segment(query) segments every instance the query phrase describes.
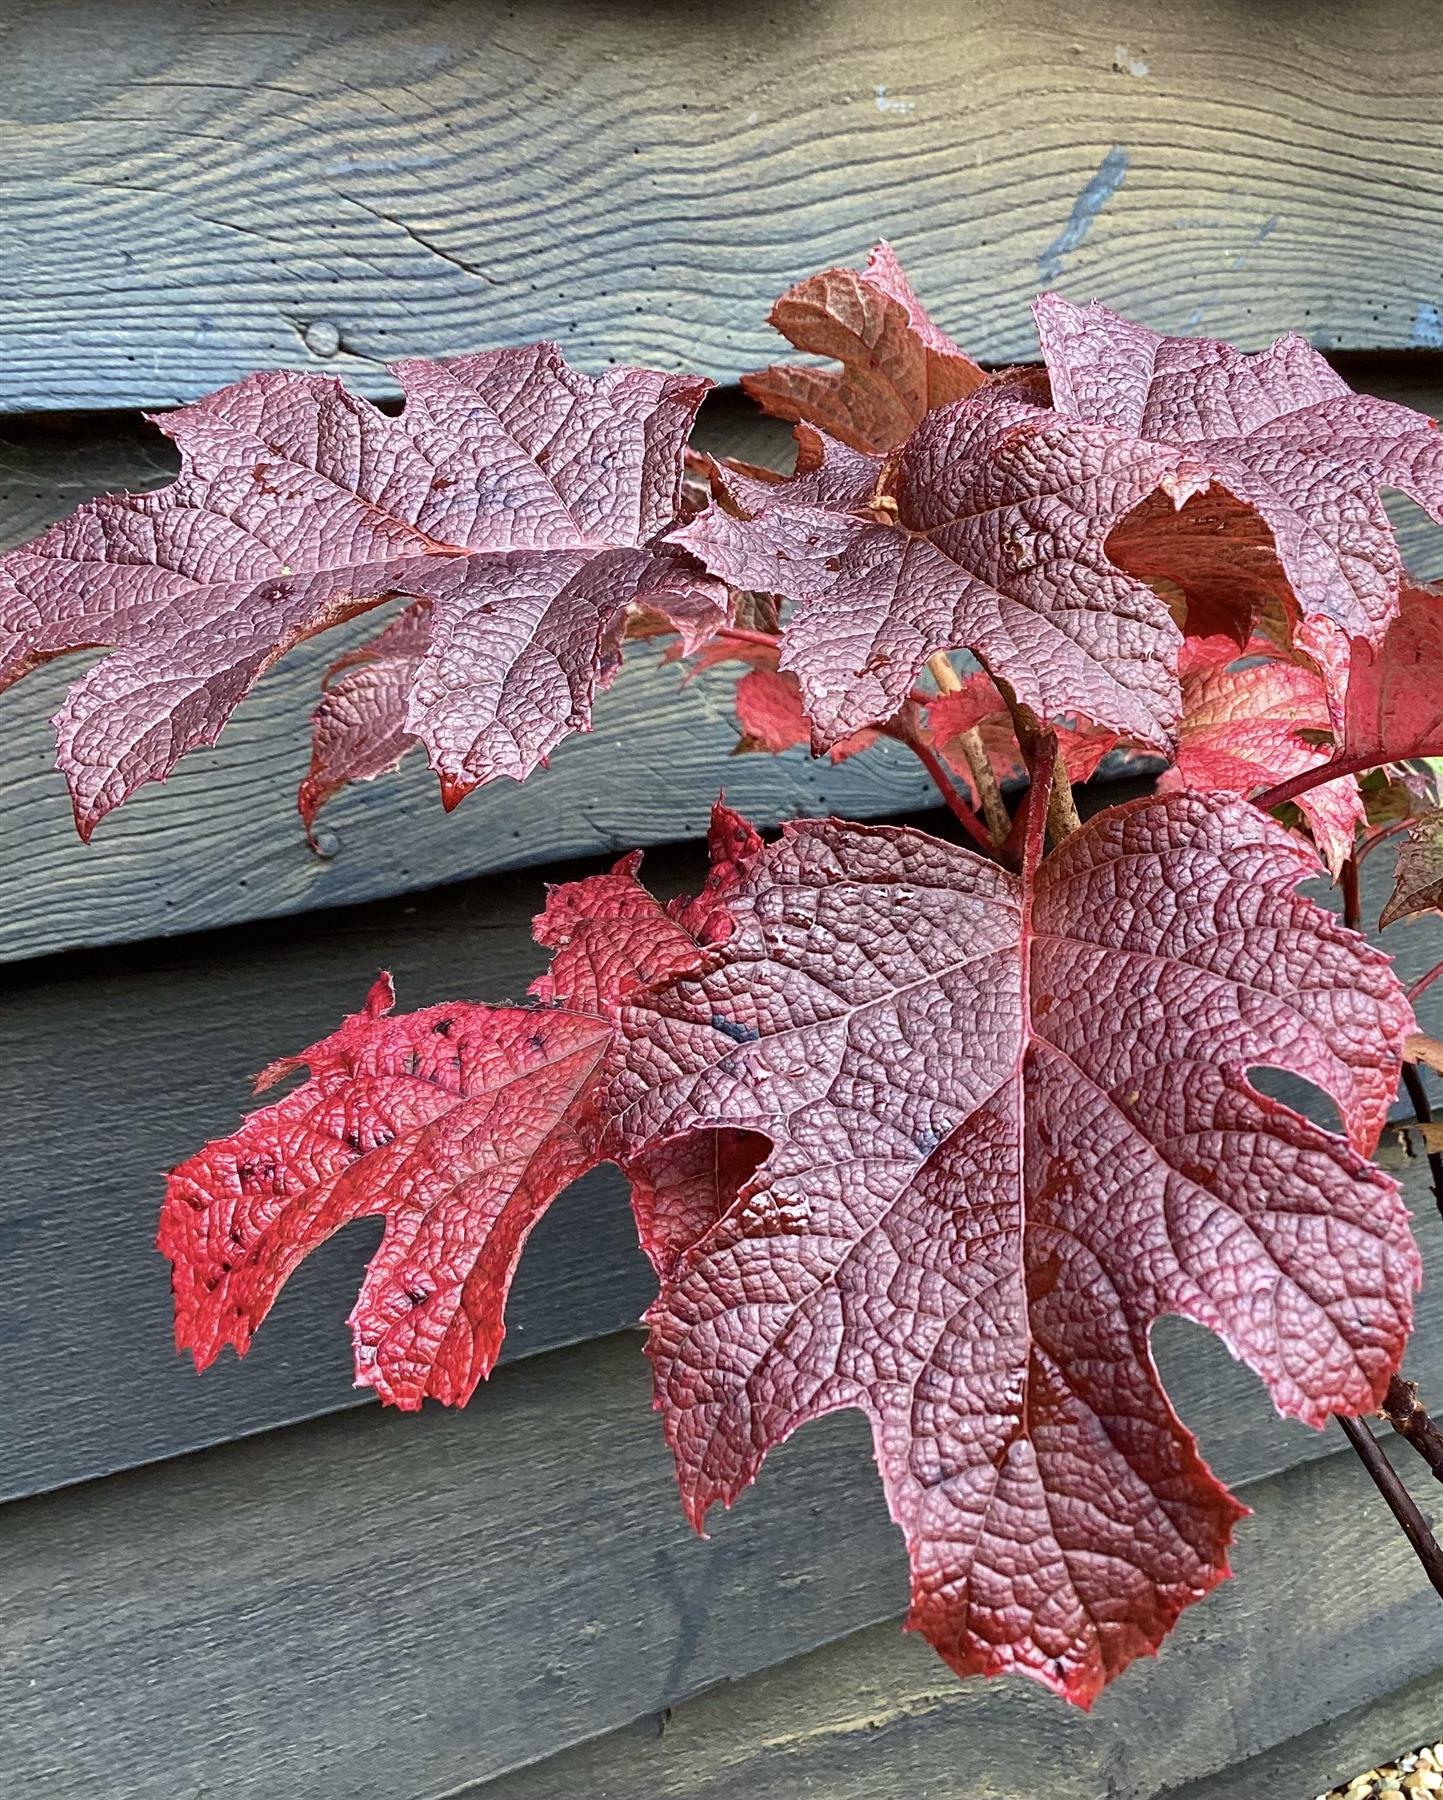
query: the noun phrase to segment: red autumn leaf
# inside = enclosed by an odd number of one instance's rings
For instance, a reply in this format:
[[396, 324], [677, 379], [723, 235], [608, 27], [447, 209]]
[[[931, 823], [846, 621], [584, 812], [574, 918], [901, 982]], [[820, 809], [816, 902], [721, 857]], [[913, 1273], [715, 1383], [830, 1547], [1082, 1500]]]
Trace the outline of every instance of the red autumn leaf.
[[[1043, 861], [1034, 823], [1022, 877], [915, 830], [807, 820], [752, 856], [726, 904], [734, 929], [696, 974], [633, 996], [620, 1013], [627, 1060], [610, 1098], [623, 1143], [729, 1128], [765, 1134], [773, 1149], [730, 1211], [680, 1263], [649, 1316], [657, 1392], [691, 1519], [741, 1494], [770, 1450], [807, 1419], [848, 1406], [868, 1413], [890, 1508], [906, 1536], [914, 1573], [911, 1618], [959, 1673], [1021, 1671], [1085, 1706], [1133, 1657], [1154, 1650], [1182, 1610], [1221, 1579], [1239, 1506], [1210, 1473], [1160, 1387], [1147, 1344], [1154, 1319], [1174, 1312], [1216, 1331], [1264, 1380], [1279, 1409], [1312, 1425], [1375, 1406], [1404, 1346], [1420, 1267], [1396, 1184], [1363, 1159], [1387, 1116], [1412, 1015], [1385, 957], [1293, 889], [1317, 867], [1307, 848], [1241, 799], [1180, 793], [1103, 812]], [[1335, 1097], [1349, 1142], [1255, 1091], [1247, 1072], [1259, 1064], [1297, 1072]]]
[[351, 1315], [357, 1385], [373, 1387], [386, 1402], [413, 1410], [427, 1397], [462, 1405], [494, 1364], [504, 1335], [503, 1308], [512, 1275], [529, 1232], [561, 1190], [597, 1162], [596, 1077], [613, 1032], [603, 1019], [572, 1012], [451, 1004], [388, 1018], [394, 998], [389, 976], [381, 977], [361, 1012], [312, 1048], [265, 1071], [260, 1087], [306, 1065], [306, 1081], [177, 1168], [169, 1179], [158, 1244], [172, 1262], [177, 1342], [204, 1369], [227, 1343], [243, 1354], [287, 1278], [308, 1253], [353, 1219], [381, 1214], [386, 1226]]
[[[809, 745], [812, 730], [803, 709], [801, 691], [795, 675], [764, 666], [751, 669], [738, 682], [735, 691], [735, 709], [742, 735], [737, 750], [778, 754], [790, 748]], [[829, 753], [831, 762], [838, 763], [871, 747], [878, 740], [876, 731], [865, 730], [835, 745]]]
[[337, 661], [327, 673], [322, 698], [312, 715], [312, 752], [310, 768], [298, 791], [297, 806], [309, 836], [319, 809], [348, 782], [373, 779], [394, 769], [418, 741], [406, 728], [409, 694], [431, 639], [431, 601], [416, 600], [376, 637]]
[[[1325, 765], [1333, 755], [1328, 697], [1322, 680], [1313, 667], [1271, 655], [1268, 646], [1255, 643], [1250, 649], [1265, 655], [1235, 669], [1239, 648], [1229, 640], [1187, 638], [1181, 658], [1183, 714], [1175, 765], [1160, 779], [1163, 790], [1176, 786], [1251, 794], [1300, 772]], [[1356, 777], [1348, 775], [1308, 790], [1296, 800], [1335, 879], [1352, 850], [1365, 813]]]
[[1398, 853], [1393, 892], [1380, 918], [1380, 928], [1427, 911], [1443, 912], [1443, 809], [1422, 816], [1410, 825]]
[[841, 370], [777, 364], [742, 378], [746, 392], [772, 415], [813, 424], [835, 438], [862, 450], [887, 451], [901, 443], [928, 412], [968, 395], [985, 380], [984, 372], [932, 323], [906, 279], [890, 245], [882, 241], [873, 249], [863, 271], [835, 267], [801, 281], [775, 302], [769, 321], [799, 350], [836, 359]]
[[143, 782], [164, 778], [185, 751], [214, 742], [229, 715], [262, 673], [297, 642], [395, 594], [433, 602], [431, 636], [409, 686], [404, 729], [424, 743], [449, 806], [485, 779], [525, 776], [570, 730], [584, 728], [618, 617], [630, 603], [723, 613], [724, 595], [653, 542], [677, 517], [685, 440], [707, 382], [627, 368], [585, 378], [546, 344], [438, 363], [402, 362], [393, 369], [408, 398], [401, 418], [388, 417], [326, 377], [277, 372], [253, 377], [157, 421], [181, 449], [182, 473], [168, 489], [99, 500], [0, 561], [0, 687], [59, 653], [102, 645], [112, 651], [73, 686], [56, 720], [58, 748], [82, 836]]
[[735, 585], [779, 593], [798, 603], [784, 630], [782, 667], [797, 673], [818, 749], [895, 716], [928, 658], [936, 652], [967, 647], [1041, 719], [1079, 714], [1149, 745], [1166, 748], [1177, 717], [1176, 628], [1163, 602], [1143, 583], [1124, 575], [1108, 561], [1101, 546], [1116, 521], [1173, 475], [1177, 453], [1032, 406], [1003, 387], [987, 387], [967, 400], [928, 415], [892, 465], [820, 441], [820, 459], [791, 484], [744, 483], [718, 472], [728, 510], [717, 503], [674, 537], [712, 572]]
[[[721, 916], [718, 909], [758, 842], [748, 825], [720, 804], [714, 811], [711, 834], [713, 866], [704, 895], [663, 907], [637, 879], [642, 853], [632, 852], [607, 873], [550, 888], [545, 909], [533, 923], [536, 941], [555, 952], [549, 971], [531, 985], [533, 998], [611, 1017], [629, 994], [697, 969]], [[755, 1170], [766, 1148], [765, 1141], [745, 1132], [721, 1131], [642, 1148], [625, 1159], [640, 1244], [661, 1277], [717, 1221]]]
[[[978, 730], [1000, 786], [1025, 784], [1029, 775], [1017, 741], [1011, 715], [994, 683], [983, 673], [964, 677], [960, 688], [932, 699], [927, 709], [927, 722], [943, 755], [959, 777], [971, 783], [965, 758], [951, 750], [957, 738], [968, 729]], [[1077, 783], [1090, 780], [1108, 754], [1122, 742], [1117, 734], [1079, 721], [1057, 724], [1054, 729], [1069, 778]]]
[[697, 938], [684, 921], [672, 916], [637, 879], [643, 854], [635, 850], [605, 873], [548, 888], [547, 904], [532, 923], [535, 942], [554, 952], [549, 970], [530, 985], [533, 999], [589, 1013], [607, 1015], [631, 990], [663, 981], [695, 967], [701, 954]]
[[[1379, 489], [1398, 488], [1443, 523], [1443, 438], [1434, 421], [1402, 405], [1356, 393], [1304, 339], [1290, 334], [1253, 356], [1215, 340], [1166, 337], [1099, 306], [1077, 307], [1055, 294], [1046, 294], [1033, 307], [1057, 410], [1181, 450], [1191, 468], [1255, 510], [1267, 525], [1304, 622], [1326, 621], [1352, 637], [1378, 642], [1397, 609], [1405, 571]], [[1265, 551], [1236, 512], [1238, 561], [1234, 574], [1249, 586]], [[1206, 528], [1176, 546], [1183, 571], [1207, 566]]]
[[1371, 758], [1378, 764], [1443, 755], [1443, 588], [1410, 584], [1404, 587], [1398, 616], [1378, 646], [1355, 641], [1349, 664], [1342, 755], [1352, 758]]
[[[327, 672], [322, 698], [312, 715], [312, 764], [298, 791], [297, 806], [310, 837], [320, 808], [348, 783], [373, 779], [394, 770], [419, 740], [406, 728], [410, 695], [432, 641], [432, 602], [423, 599], [413, 602], [375, 638], [339, 659]], [[701, 650], [726, 614], [716, 589], [687, 570], [662, 563], [659, 573], [676, 583], [664, 593], [650, 583], [650, 603], [639, 601], [616, 619], [603, 642], [598, 682], [605, 687], [619, 667], [621, 636], [627, 640], [678, 634], [677, 655]], [[670, 613], [657, 609], [658, 598], [670, 608]]]

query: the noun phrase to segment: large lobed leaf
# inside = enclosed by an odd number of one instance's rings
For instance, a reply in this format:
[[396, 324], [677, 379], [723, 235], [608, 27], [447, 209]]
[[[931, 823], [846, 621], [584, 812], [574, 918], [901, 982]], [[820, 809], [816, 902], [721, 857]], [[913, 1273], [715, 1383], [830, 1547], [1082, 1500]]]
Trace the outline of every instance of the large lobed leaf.
[[1163, 749], [1177, 723], [1177, 629], [1164, 603], [1141, 581], [1125, 575], [1109, 561], [1102, 546], [1113, 525], [1175, 475], [1178, 453], [1035, 406], [1002, 383], [926, 416], [894, 461], [866, 457], [808, 433], [796, 478], [786, 483], [759, 482], [718, 470], [723, 500], [674, 536], [710, 570], [734, 585], [779, 593], [797, 604], [784, 633], [781, 666], [797, 675], [818, 748], [826, 748], [897, 713], [929, 656], [967, 647], [1040, 718], [1083, 714], [1094, 723]]
[[840, 370], [779, 364], [743, 377], [743, 388], [767, 411], [782, 418], [805, 421], [859, 450], [886, 451], [901, 443], [928, 412], [967, 395], [983, 383], [984, 372], [931, 321], [905, 277], [890, 244], [876, 244], [862, 271], [834, 267], [803, 280], [779, 298], [769, 320], [799, 350], [836, 359]]
[[[634, 1147], [736, 1129], [765, 1135], [772, 1149], [733, 1207], [678, 1264], [650, 1315], [657, 1393], [692, 1521], [740, 1494], [770, 1449], [804, 1421], [843, 1406], [867, 1412], [892, 1514], [905, 1532], [914, 1572], [911, 1620], [960, 1673], [1019, 1670], [1083, 1705], [1223, 1576], [1238, 1505], [1210, 1473], [1160, 1387], [1147, 1344], [1154, 1319], [1175, 1312], [1215, 1331], [1262, 1377], [1279, 1409], [1310, 1424], [1375, 1406], [1403, 1349], [1420, 1268], [1395, 1184], [1363, 1159], [1385, 1119], [1411, 1014], [1385, 958], [1293, 890], [1317, 865], [1307, 850], [1241, 800], [1182, 793], [1105, 812], [1042, 861], [1038, 807], [1021, 878], [919, 831], [806, 820], [754, 855], [724, 901], [731, 929], [701, 967], [621, 1007], [627, 1060], [613, 1083], [620, 1141]], [[1348, 1136], [1337, 1138], [1254, 1089], [1247, 1073], [1259, 1063], [1301, 1074], [1334, 1096]]]
[[[724, 618], [724, 593], [657, 540], [678, 515], [685, 442], [708, 382], [636, 369], [613, 369], [595, 380], [571, 370], [553, 344], [436, 362], [394, 366], [408, 403], [392, 419], [324, 377], [277, 372], [250, 378], [157, 421], [181, 450], [182, 472], [170, 487], [149, 495], [104, 497], [0, 561], [0, 687], [63, 652], [106, 645], [112, 651], [73, 686], [56, 720], [58, 748], [82, 836], [145, 781], [163, 779], [186, 751], [211, 742], [259, 675], [300, 640], [396, 594], [431, 603], [409, 618], [426, 636], [407, 678], [402, 718], [393, 687], [389, 725], [361, 724], [364, 774], [408, 736], [425, 745], [448, 805], [495, 776], [522, 779], [570, 730], [588, 727], [593, 692], [609, 661], [619, 615], [630, 605]], [[312, 813], [325, 785], [351, 772], [343, 750], [313, 770]]]
[[[1356, 393], [1304, 339], [1290, 333], [1252, 356], [1218, 340], [1166, 337], [1098, 305], [1079, 307], [1048, 293], [1033, 308], [1056, 409], [1179, 450], [1189, 468], [1254, 510], [1270, 531], [1301, 621], [1377, 643], [1397, 612], [1405, 571], [1379, 492], [1384, 485], [1399, 489], [1443, 523], [1443, 437], [1434, 421], [1394, 402]], [[1223, 538], [1241, 537], [1245, 569], [1258, 550], [1245, 520], [1235, 513]]]
[[353, 1219], [380, 1214], [386, 1226], [351, 1316], [357, 1382], [404, 1409], [418, 1407], [426, 1396], [462, 1405], [493, 1365], [502, 1341], [504, 1299], [525, 1240], [554, 1197], [599, 1160], [596, 1077], [612, 1036], [607, 1021], [581, 1013], [454, 1003], [394, 1017], [390, 977], [380, 978], [364, 1008], [323, 1041], [265, 1071], [261, 1087], [305, 1066], [308, 1079], [176, 1169], [169, 1178], [158, 1246], [172, 1262], [177, 1342], [204, 1369], [227, 1343], [243, 1354], [287, 1278], [308, 1253]]

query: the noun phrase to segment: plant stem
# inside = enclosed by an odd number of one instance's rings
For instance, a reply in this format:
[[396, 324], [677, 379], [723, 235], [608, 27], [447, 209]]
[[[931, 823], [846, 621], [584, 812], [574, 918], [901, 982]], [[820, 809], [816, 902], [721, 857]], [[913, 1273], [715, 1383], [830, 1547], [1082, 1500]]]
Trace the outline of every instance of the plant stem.
[[1060, 745], [1056, 755], [1054, 775], [1049, 798], [1049, 832], [1055, 846], [1080, 828], [1081, 822]]
[[774, 649], [780, 649], [781, 640], [780, 635], [730, 626], [723, 626], [716, 631], [715, 637], [724, 641]]
[[[1011, 821], [979, 729], [972, 727], [960, 733], [958, 739], [968, 766], [994, 845], [1001, 845], [1007, 838]], [[960, 692], [962, 683], [945, 654], [940, 652], [929, 658], [927, 666], [941, 694]]]
[[[1418, 1070], [1412, 1063], [1404, 1062], [1402, 1070], [1403, 1084], [1418, 1123], [1424, 1125], [1433, 1123], [1433, 1113], [1424, 1082]], [[1429, 1151], [1426, 1156], [1438, 1211], [1443, 1216], [1443, 1152]]]
[[1008, 707], [1019, 746], [1030, 772], [1034, 770], [1040, 746], [1048, 735], [1053, 736], [1055, 749], [1048, 803], [1048, 829], [1054, 847], [1080, 828], [1081, 823], [1061, 747], [1048, 727], [1043, 726], [1034, 713], [1020, 704], [1006, 684], [999, 682], [999, 688]]
[[1443, 1432], [1419, 1400], [1417, 1384], [1396, 1374], [1391, 1379], [1381, 1412], [1396, 1432], [1408, 1442], [1428, 1465], [1436, 1479], [1443, 1483]]
[[1412, 818], [1403, 818], [1376, 829], [1371, 836], [1365, 837], [1354, 853], [1359, 864], [1381, 844], [1406, 829], [1414, 822]]
[[1443, 962], [1440, 962], [1410, 986], [1407, 991], [1409, 1001], [1414, 1004], [1432, 984], [1443, 976]]
[[1320, 785], [1346, 775], [1363, 773], [1378, 766], [1387, 759], [1374, 752], [1341, 757], [1302, 772], [1266, 790], [1253, 801], [1263, 811], [1268, 811]]
[[915, 704], [910, 704], [890, 724], [881, 728], [885, 734], [906, 745], [921, 761], [949, 809], [966, 832], [980, 848], [991, 853], [997, 848], [986, 828], [958, 794], [945, 764], [929, 742], [918, 719]]
[[1435, 1590], [1443, 1598], [1443, 1552], [1422, 1514], [1370, 1430], [1358, 1419], [1336, 1414], [1340, 1427], [1398, 1522]]

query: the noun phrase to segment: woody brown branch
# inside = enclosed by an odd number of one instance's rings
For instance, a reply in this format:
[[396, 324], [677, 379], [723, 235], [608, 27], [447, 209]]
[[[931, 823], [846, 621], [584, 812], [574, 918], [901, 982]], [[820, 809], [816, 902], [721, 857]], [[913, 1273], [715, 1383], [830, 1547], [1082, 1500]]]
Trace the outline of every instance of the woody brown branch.
[[1387, 1419], [1395, 1431], [1409, 1443], [1428, 1465], [1437, 1480], [1443, 1481], [1443, 1432], [1419, 1400], [1417, 1384], [1395, 1374], [1390, 1382], [1379, 1416]]

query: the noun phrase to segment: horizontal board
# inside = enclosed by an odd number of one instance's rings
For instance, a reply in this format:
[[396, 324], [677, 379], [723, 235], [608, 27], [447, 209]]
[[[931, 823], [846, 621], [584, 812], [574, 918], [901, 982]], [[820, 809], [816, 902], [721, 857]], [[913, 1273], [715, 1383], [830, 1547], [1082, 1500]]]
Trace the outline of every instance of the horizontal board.
[[520, 11], [497, 0], [341, 0], [299, 9], [281, 0], [250, 0], [218, 10], [201, 0], [123, 9], [83, 0], [64, 7], [10, 7], [5, 22], [3, 233], [0, 237], [0, 408], [169, 405], [261, 366], [336, 369], [371, 393], [387, 389], [386, 360], [555, 336], [586, 365], [634, 359], [731, 378], [775, 353], [763, 319], [774, 295], [814, 267], [858, 258], [877, 235], [891, 236], [944, 323], [983, 359], [1016, 359], [1031, 348], [1026, 306], [1041, 286], [1111, 301], [1168, 330], [1205, 329], [1255, 342], [1297, 326], [1326, 346], [1437, 346], [1443, 338], [1438, 243], [1443, 226], [1443, 14], [1434, 0], [1373, 0], [1363, 30], [1346, 0], [1293, 10], [1124, 0], [1080, 10], [1055, 0], [952, 0], [882, 32], [867, 0], [800, 8], [680, 9], [543, 0]]
[[[728, 1683], [659, 1719], [467, 1792], [459, 1800], [635, 1800], [789, 1800], [813, 1794], [832, 1800], [874, 1800], [878, 1795], [967, 1796], [967, 1800], [1100, 1800], [1309, 1800], [1323, 1783], [1311, 1771], [1335, 1766], [1327, 1752], [1233, 1764], [1357, 1701], [1407, 1682], [1403, 1695], [1382, 1700], [1375, 1715], [1403, 1730], [1392, 1749], [1437, 1728], [1443, 1691], [1443, 1609], [1357, 1464], [1346, 1452], [1248, 1488], [1257, 1515], [1242, 1527], [1233, 1561], [1236, 1578], [1185, 1617], [1156, 1662], [1135, 1665], [1085, 1717], [1018, 1683], [957, 1683], [920, 1640], [883, 1625], [745, 1682]], [[1410, 1457], [1401, 1467], [1421, 1505], [1438, 1514], [1440, 1492]], [[1198, 1790], [1184, 1782], [1223, 1770]], [[1363, 1727], [1340, 1743], [1370, 1742]], [[1419, 1723], [1431, 1696], [1433, 1725]]]
[[[29, 957], [77, 945], [104, 944], [347, 903], [485, 872], [701, 836], [721, 785], [732, 802], [762, 822], [832, 810], [864, 818], [929, 804], [936, 791], [909, 751], [890, 740], [836, 768], [804, 754], [731, 756], [738, 738], [731, 698], [735, 669], [711, 670], [689, 685], [652, 644], [633, 645], [616, 685], [598, 699], [594, 733], [570, 738], [524, 785], [495, 781], [447, 815], [424, 757], [415, 753], [398, 773], [343, 793], [320, 817], [321, 856], [307, 844], [294, 797], [309, 760], [309, 716], [331, 661], [380, 627], [372, 614], [302, 646], [264, 679], [238, 711], [216, 748], [189, 756], [167, 784], [150, 786], [104, 823], [89, 846], [77, 839], [48, 720], [90, 658], [62, 657], [0, 696], [0, 788], [5, 796], [0, 863], [0, 960]], [[14, 542], [98, 490], [146, 485], [165, 473], [163, 450], [114, 425], [95, 442], [67, 431], [12, 435], [0, 451], [8, 492], [0, 492], [0, 512]], [[745, 455], [775, 453], [789, 442], [787, 431], [736, 402], [710, 421], [703, 441], [737, 443]]]
[[[360, 1221], [312, 1255], [290, 1282], [243, 1365], [228, 1353], [201, 1379], [171, 1348], [168, 1271], [152, 1243], [165, 1170], [240, 1120], [255, 1072], [276, 1056], [313, 1042], [360, 1005], [378, 966], [391, 967], [403, 1009], [462, 995], [493, 1000], [519, 997], [546, 961], [529, 936], [542, 885], [535, 877], [508, 875], [403, 901], [140, 948], [125, 957], [84, 953], [18, 970], [0, 1018], [0, 1059], [18, 1103], [0, 1113], [0, 1315], [8, 1321], [0, 1339], [0, 1499], [58, 1485], [371, 1399], [353, 1386], [345, 1320], [381, 1224]], [[655, 1289], [637, 1246], [621, 1177], [608, 1169], [582, 1179], [541, 1223], [523, 1259], [508, 1314], [507, 1357], [614, 1330], [635, 1321]], [[698, 880], [706, 860], [698, 850], [658, 853], [646, 871], [662, 890]]]
[[[502, 780], [472, 795], [454, 815], [441, 812], [434, 779], [418, 754], [398, 773], [342, 794], [321, 817], [327, 857], [309, 848], [293, 803], [309, 754], [308, 717], [330, 660], [377, 625], [366, 617], [302, 647], [263, 680], [213, 749], [189, 756], [166, 785], [149, 787], [105, 822], [89, 846], [77, 840], [47, 721], [86, 659], [61, 658], [0, 697], [0, 840], [0, 961], [342, 904], [498, 869], [699, 835], [718, 788], [763, 822], [829, 810], [856, 817], [880, 816], [930, 802], [931, 785], [904, 748], [887, 740], [839, 767], [811, 762], [804, 752], [733, 758], [732, 670], [713, 670], [686, 687], [656, 649], [638, 645], [617, 685], [598, 701], [596, 732], [569, 739], [523, 789]], [[163, 480], [169, 465], [160, 439], [112, 420], [94, 436], [67, 425], [0, 433], [0, 529], [18, 542], [96, 491]], [[699, 442], [776, 464], [789, 450], [787, 432], [729, 394], [707, 409]], [[1352, 358], [1343, 365], [1358, 386], [1443, 413], [1443, 373], [1432, 359]], [[1443, 534], [1412, 507], [1398, 508], [1405, 548], [1421, 573], [1443, 573]]]
[[1443, 1731], [1443, 1669], [1436, 1669], [1370, 1704], [1355, 1709], [1219, 1775], [1204, 1777], [1170, 1793], [1170, 1800], [1241, 1800], [1272, 1795], [1294, 1800], [1312, 1800], [1426, 1742], [1436, 1742]]
[[[806, 1428], [771, 1458], [761, 1480], [701, 1543], [682, 1519], [637, 1337], [626, 1334], [506, 1369], [471, 1410], [401, 1419], [369, 1409], [7, 1507], [0, 1544], [0, 1581], [7, 1598], [0, 1678], [6, 1776], [20, 1791], [126, 1800], [197, 1789], [216, 1800], [317, 1793], [329, 1800], [429, 1800], [678, 1704], [708, 1686], [770, 1667], [900, 1611], [907, 1591], [901, 1542], [886, 1515], [860, 1415], [838, 1415]], [[1262, 1515], [1239, 1528], [1237, 1589], [1187, 1616], [1160, 1671], [1183, 1670], [1192, 1717], [1161, 1712], [1177, 1734], [1214, 1734], [1218, 1709], [1242, 1682], [1279, 1682], [1294, 1726], [1435, 1666], [1443, 1647], [1443, 1611], [1347, 1452], [1286, 1478], [1275, 1493], [1246, 1489]], [[1295, 1455], [1337, 1445], [1336, 1435], [1261, 1447], [1240, 1423], [1268, 1409], [1221, 1378], [1189, 1409], [1221, 1471], [1236, 1481]], [[929, 1666], [931, 1690], [998, 1710], [998, 1746], [1041, 1717], [1044, 1742], [1080, 1724], [1020, 1685], [959, 1689]], [[1180, 1385], [1207, 1365], [1196, 1331], [1171, 1363]], [[828, 1706], [850, 1704], [842, 1681], [824, 1685]], [[1301, 1628], [1284, 1655], [1279, 1634], [1290, 1616]], [[1121, 1762], [1134, 1735], [1124, 1730], [1110, 1753]], [[1326, 1655], [1310, 1647], [1325, 1624]]]
[[[534, 875], [512, 875], [361, 908], [116, 952], [77, 954], [17, 968], [0, 1020], [0, 1063], [12, 1101], [0, 1115], [0, 1343], [0, 1498], [40, 1490], [370, 1400], [352, 1386], [345, 1320], [380, 1225], [352, 1225], [301, 1265], [242, 1365], [227, 1354], [200, 1379], [171, 1349], [167, 1268], [152, 1246], [164, 1170], [239, 1121], [255, 1069], [320, 1037], [359, 1005], [378, 967], [391, 967], [403, 1008], [461, 995], [496, 1000], [518, 996], [545, 961], [529, 937], [542, 883]], [[655, 1290], [633, 1238], [621, 1180], [607, 1170], [581, 1181], [540, 1225], [523, 1258], [509, 1315], [508, 1357], [613, 1330], [636, 1319]], [[660, 893], [696, 886], [704, 860], [696, 848], [654, 852], [645, 872]], [[1407, 980], [1443, 953], [1432, 921], [1386, 934]], [[1435, 1356], [1438, 1391], [1443, 1393], [1443, 1287], [1425, 1293], [1418, 1355]], [[1385, 854], [1365, 863], [1367, 912], [1375, 919], [1389, 887]], [[1443, 1036], [1443, 985], [1424, 1000], [1428, 1027]], [[1310, 1096], [1274, 1079], [1264, 1083], [1304, 1107]], [[1420, 1165], [1412, 1166], [1414, 1205], [1425, 1214]]]

